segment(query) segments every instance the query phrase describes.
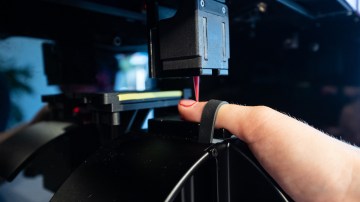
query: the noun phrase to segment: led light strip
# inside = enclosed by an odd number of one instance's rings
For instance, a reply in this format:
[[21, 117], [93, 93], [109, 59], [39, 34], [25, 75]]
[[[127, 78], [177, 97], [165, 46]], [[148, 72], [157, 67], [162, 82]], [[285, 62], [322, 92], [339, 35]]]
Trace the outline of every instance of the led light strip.
[[130, 93], [118, 94], [118, 97], [119, 101], [123, 101], [140, 100], [146, 99], [161, 98], [169, 98], [182, 97], [183, 94], [182, 91], [163, 91], [161, 92], [153, 92], [135, 93]]

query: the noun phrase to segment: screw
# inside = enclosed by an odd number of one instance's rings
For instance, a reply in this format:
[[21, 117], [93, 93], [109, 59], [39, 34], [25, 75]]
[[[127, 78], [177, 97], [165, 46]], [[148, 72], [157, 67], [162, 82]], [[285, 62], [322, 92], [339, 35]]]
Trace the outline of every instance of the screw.
[[218, 151], [216, 149], [212, 149], [211, 151], [211, 155], [216, 158], [218, 155]]
[[257, 4], [258, 10], [263, 13], [265, 13], [267, 10], [267, 4], [263, 2], [261, 2]]
[[225, 14], [226, 12], [226, 8], [224, 7], [222, 7], [222, 13]]
[[201, 7], [204, 7], [205, 6], [205, 2], [206, 1], [202, 0], [200, 2]]
[[113, 40], [113, 44], [116, 46], [120, 46], [122, 43], [122, 38], [118, 36], [116, 36]]

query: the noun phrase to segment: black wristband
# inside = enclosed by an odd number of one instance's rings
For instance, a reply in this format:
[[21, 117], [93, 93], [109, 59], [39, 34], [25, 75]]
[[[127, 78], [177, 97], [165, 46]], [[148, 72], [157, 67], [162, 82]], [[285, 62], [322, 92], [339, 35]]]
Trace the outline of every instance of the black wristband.
[[217, 113], [220, 107], [224, 104], [228, 104], [227, 102], [218, 100], [210, 100], [205, 106], [201, 117], [199, 133], [199, 143], [212, 143], [214, 130]]

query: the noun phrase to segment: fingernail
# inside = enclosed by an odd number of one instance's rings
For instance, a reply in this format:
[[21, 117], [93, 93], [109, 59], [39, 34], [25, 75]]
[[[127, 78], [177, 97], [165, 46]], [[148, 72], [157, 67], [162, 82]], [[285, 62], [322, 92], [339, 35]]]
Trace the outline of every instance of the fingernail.
[[198, 103], [196, 101], [192, 100], [182, 100], [179, 102], [179, 106], [180, 105], [184, 107], [190, 107], [194, 105], [196, 103]]

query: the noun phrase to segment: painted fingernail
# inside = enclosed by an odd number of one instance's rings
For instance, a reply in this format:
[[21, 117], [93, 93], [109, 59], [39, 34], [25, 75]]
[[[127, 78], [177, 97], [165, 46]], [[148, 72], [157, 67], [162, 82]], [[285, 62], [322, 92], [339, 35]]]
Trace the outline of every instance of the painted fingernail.
[[198, 103], [196, 101], [192, 100], [182, 100], [179, 102], [179, 106], [180, 105], [184, 107], [190, 107], [194, 105], [196, 103]]

